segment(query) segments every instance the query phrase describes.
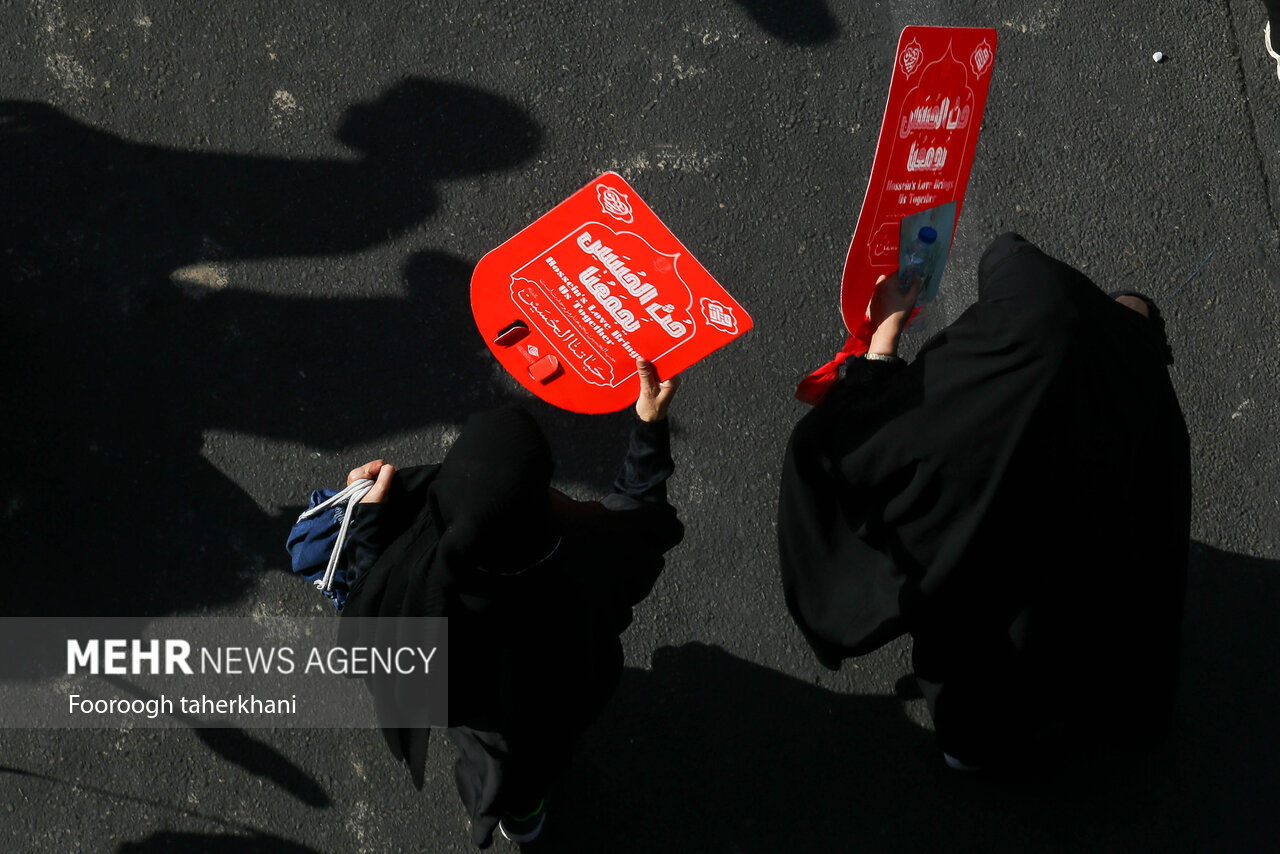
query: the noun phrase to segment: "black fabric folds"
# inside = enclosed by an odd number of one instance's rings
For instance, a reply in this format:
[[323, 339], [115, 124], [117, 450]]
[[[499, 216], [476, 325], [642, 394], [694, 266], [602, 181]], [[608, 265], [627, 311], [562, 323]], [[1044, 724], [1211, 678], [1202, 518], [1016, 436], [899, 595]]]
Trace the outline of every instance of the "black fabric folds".
[[788, 608], [823, 664], [833, 668], [908, 631], [914, 636], [914, 665], [948, 753], [989, 757], [1019, 737], [1092, 720], [1118, 738], [1159, 732], [1171, 706], [1189, 537], [1190, 477], [1188, 435], [1166, 368], [1165, 352], [1141, 315], [1113, 301], [1082, 274], [1011, 233], [996, 240], [979, 263], [979, 300], [905, 366], [855, 360], [826, 403], [807, 414], [794, 429], [785, 457], [779, 508], [781, 571]]
[[[440, 563], [435, 572], [405, 571], [410, 567], [426, 568], [435, 565], [441, 530], [439, 519], [429, 510], [428, 493], [441, 467], [437, 465], [402, 468], [395, 473], [387, 500], [377, 504], [357, 504], [348, 535], [350, 567], [357, 571], [339, 627], [338, 643], [346, 647], [369, 647], [434, 646], [435, 637], [400, 637], [393, 634], [413, 624], [412, 620], [375, 622], [359, 621], [352, 618], [395, 617], [413, 618], [446, 616], [449, 592], [453, 579], [453, 569]], [[418, 680], [400, 680], [381, 677], [366, 680], [380, 721], [399, 718], [391, 710], [403, 708], [429, 708], [428, 685]], [[405, 728], [384, 726], [383, 734], [393, 755], [407, 763], [419, 788], [431, 730], [425, 727]]]
[[[572, 742], [600, 713], [623, 669], [620, 635], [632, 621], [632, 607], [647, 595], [663, 567], [663, 554], [682, 539], [683, 527], [665, 497], [665, 479], [672, 471], [667, 424], [637, 424], [619, 482], [627, 488], [600, 502], [576, 502], [548, 487], [552, 469], [549, 445], [532, 416], [519, 408], [509, 408], [472, 416], [440, 465], [396, 471], [389, 500], [377, 505], [358, 505], [348, 539], [370, 567], [357, 576], [342, 618], [345, 625], [368, 626], [349, 617], [448, 617], [449, 681], [448, 724], [460, 745], [502, 745], [502, 762], [485, 760], [489, 748], [463, 751], [454, 775], [472, 816], [473, 841], [486, 845], [504, 809], [525, 807], [531, 782], [551, 780], [568, 764]], [[415, 784], [421, 789], [430, 729], [386, 727], [383, 732], [393, 755], [407, 763]], [[369, 682], [377, 708], [403, 710], [423, 701], [424, 679], [391, 679]], [[351, 630], [343, 642], [377, 642]]]

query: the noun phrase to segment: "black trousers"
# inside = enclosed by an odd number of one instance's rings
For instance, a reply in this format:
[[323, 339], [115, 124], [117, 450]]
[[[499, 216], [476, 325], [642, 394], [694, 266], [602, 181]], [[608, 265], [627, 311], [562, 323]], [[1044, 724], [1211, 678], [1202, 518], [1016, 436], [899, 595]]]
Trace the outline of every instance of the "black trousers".
[[454, 770], [455, 783], [461, 799], [471, 819], [471, 833], [474, 844], [482, 848], [488, 847], [500, 819], [505, 816], [523, 816], [535, 810], [547, 793], [552, 783], [569, 765], [573, 740], [564, 733], [547, 732], [520, 737], [461, 726], [448, 728], [447, 735], [459, 751]]

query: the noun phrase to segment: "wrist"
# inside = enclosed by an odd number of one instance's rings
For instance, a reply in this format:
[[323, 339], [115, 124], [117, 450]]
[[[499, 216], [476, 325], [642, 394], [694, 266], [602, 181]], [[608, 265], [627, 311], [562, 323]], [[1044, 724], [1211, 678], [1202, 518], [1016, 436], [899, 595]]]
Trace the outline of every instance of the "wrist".
[[868, 353], [887, 356], [897, 356], [899, 333], [896, 329], [886, 331], [882, 328], [874, 334], [868, 348]]

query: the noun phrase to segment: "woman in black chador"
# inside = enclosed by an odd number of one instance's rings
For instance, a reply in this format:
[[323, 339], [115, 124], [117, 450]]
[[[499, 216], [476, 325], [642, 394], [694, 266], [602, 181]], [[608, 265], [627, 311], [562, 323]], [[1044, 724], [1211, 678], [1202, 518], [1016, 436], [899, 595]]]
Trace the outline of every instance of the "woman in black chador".
[[[623, 659], [619, 636], [632, 620], [632, 607], [647, 596], [663, 567], [663, 554], [682, 540], [683, 527], [666, 498], [666, 481], [673, 471], [666, 412], [678, 379], [660, 382], [651, 363], [639, 361], [641, 391], [628, 451], [612, 493], [601, 502], [576, 502], [550, 488], [553, 462], [545, 435], [528, 412], [515, 407], [472, 415], [441, 464], [399, 470], [378, 460], [354, 470], [348, 479], [375, 478], [373, 487], [353, 513], [348, 548], [351, 568], [358, 570], [342, 617], [344, 643], [384, 646], [382, 635], [402, 624], [359, 617], [448, 617], [448, 735], [459, 751], [454, 780], [470, 816], [473, 843], [487, 848], [496, 828], [512, 841], [530, 841], [542, 830], [548, 787], [568, 767], [573, 742], [601, 711], [621, 675]], [[421, 789], [429, 729], [394, 723], [432, 700], [424, 680], [391, 678], [369, 682], [391, 752], [406, 764]]]
[[785, 457], [779, 512], [781, 568], [788, 607], [822, 663], [834, 669], [847, 657], [864, 654], [907, 632], [913, 636], [913, 664], [948, 763], [955, 767], [996, 766], [1077, 744], [1133, 744], [1159, 738], [1167, 727], [1174, 686], [1189, 537], [1190, 479], [1188, 433], [1166, 369], [1172, 360], [1158, 310], [1141, 294], [1106, 295], [1082, 274], [1011, 233], [996, 239], [979, 264], [979, 300], [925, 346], [910, 365], [896, 358], [897, 340], [919, 285], [903, 294], [892, 277], [879, 283], [870, 308], [875, 332], [867, 357], [847, 361], [845, 376], [793, 432]]

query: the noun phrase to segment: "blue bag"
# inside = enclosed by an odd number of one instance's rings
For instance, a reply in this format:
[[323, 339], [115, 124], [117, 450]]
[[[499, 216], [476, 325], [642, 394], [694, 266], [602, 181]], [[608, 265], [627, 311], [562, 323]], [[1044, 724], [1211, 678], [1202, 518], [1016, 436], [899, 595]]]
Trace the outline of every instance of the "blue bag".
[[353, 509], [374, 484], [373, 479], [360, 479], [341, 490], [321, 489], [312, 492], [308, 508], [298, 518], [290, 533], [286, 546], [292, 560], [292, 571], [309, 581], [327, 597], [340, 612], [344, 606], [349, 590], [344, 569], [339, 566]]

